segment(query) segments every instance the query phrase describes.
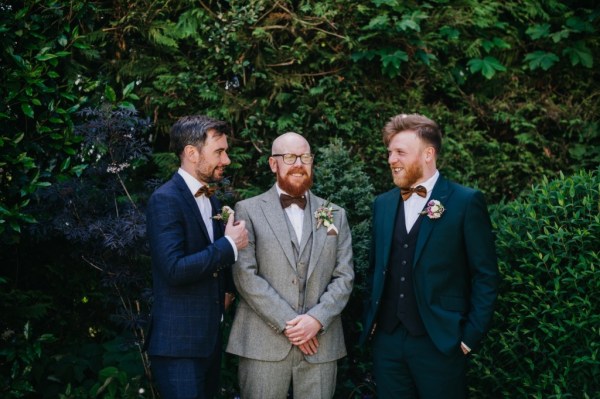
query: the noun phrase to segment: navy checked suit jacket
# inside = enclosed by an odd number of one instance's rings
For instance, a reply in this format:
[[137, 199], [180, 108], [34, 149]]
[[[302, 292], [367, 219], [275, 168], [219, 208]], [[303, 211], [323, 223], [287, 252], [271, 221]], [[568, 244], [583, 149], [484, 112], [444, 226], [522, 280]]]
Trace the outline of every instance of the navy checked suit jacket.
[[[176, 172], [171, 179], [155, 191], [149, 201], [147, 212], [147, 235], [149, 240], [152, 260], [153, 288], [154, 299], [151, 318], [145, 345], [149, 355], [175, 357], [207, 357], [214, 351], [220, 329], [221, 318], [224, 310], [224, 291], [233, 289], [231, 266], [234, 262], [234, 251], [230, 243], [224, 236], [224, 227], [221, 221], [213, 220], [214, 242], [210, 242], [207, 230], [194, 197], [180, 175]], [[220, 204], [214, 196], [210, 198], [214, 216], [220, 209]]]

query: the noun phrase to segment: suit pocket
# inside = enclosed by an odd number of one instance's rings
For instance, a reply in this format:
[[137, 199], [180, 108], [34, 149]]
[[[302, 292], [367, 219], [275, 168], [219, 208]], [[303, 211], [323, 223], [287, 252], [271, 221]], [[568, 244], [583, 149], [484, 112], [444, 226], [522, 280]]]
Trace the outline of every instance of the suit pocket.
[[467, 301], [464, 297], [446, 296], [440, 296], [440, 303], [442, 307], [447, 310], [455, 311], [463, 313], [467, 313]]

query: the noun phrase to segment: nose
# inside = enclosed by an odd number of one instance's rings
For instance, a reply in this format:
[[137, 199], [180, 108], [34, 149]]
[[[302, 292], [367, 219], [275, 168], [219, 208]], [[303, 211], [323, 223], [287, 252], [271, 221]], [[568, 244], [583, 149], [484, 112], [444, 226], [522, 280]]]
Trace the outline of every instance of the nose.
[[224, 165], [228, 165], [232, 162], [231, 161], [227, 153], [226, 152], [222, 152], [221, 157], [221, 163]]
[[396, 162], [396, 158], [394, 154], [392, 153], [391, 152], [388, 156], [388, 163], [390, 164], [394, 164], [392, 163]]

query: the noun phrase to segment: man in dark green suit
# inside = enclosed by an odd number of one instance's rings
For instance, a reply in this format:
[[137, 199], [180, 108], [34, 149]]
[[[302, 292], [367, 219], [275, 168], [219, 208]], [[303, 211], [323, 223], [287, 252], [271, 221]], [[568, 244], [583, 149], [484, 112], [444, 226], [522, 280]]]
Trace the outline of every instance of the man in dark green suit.
[[377, 197], [373, 207], [373, 238], [371, 250], [372, 291], [361, 342], [372, 337], [375, 380], [379, 399], [426, 398], [432, 399], [465, 398], [467, 392], [465, 377], [467, 355], [478, 347], [490, 324], [499, 280], [491, 223], [482, 193], [446, 180], [437, 170], [436, 161], [441, 149], [442, 135], [436, 123], [420, 114], [402, 115], [392, 117], [383, 130], [383, 140], [388, 150], [388, 161], [396, 188]]

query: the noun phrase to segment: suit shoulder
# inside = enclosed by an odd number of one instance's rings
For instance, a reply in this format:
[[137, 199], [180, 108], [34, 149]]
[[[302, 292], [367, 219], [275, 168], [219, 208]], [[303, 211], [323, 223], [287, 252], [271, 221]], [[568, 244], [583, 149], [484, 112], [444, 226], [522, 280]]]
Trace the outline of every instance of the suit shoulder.
[[474, 188], [468, 187], [455, 182], [449, 181], [449, 185], [454, 192], [456, 194], [457, 194], [462, 197], [466, 198], [470, 198], [477, 195], [479, 196], [483, 196], [483, 193], [481, 191]]
[[388, 200], [393, 198], [398, 195], [399, 188], [395, 187], [390, 190], [379, 195], [375, 198], [375, 203]]
[[152, 193], [151, 198], [176, 195], [177, 191], [177, 188], [172, 178], [164, 183], [160, 186]]
[[255, 206], [264, 200], [264, 199], [267, 195], [268, 191], [255, 196], [241, 200], [236, 203], [236, 206], [241, 206], [246, 208]]

